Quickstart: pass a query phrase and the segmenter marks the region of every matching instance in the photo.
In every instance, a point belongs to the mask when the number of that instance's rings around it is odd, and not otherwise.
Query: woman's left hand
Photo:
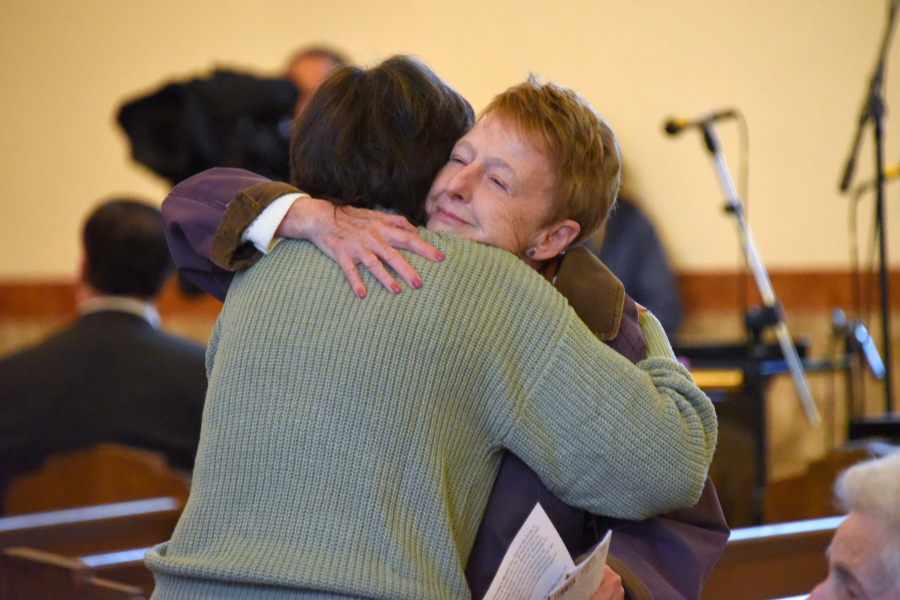
[[[384,287],[393,293],[401,292],[400,285],[390,273],[385,265],[393,269],[406,284],[417,289],[422,286],[422,280],[417,272],[397,250],[408,250],[434,262],[443,261],[444,255],[433,246],[419,237],[417,228],[410,224],[404,217],[371,210],[344,206],[338,207],[327,201],[302,196],[294,202],[276,232],[279,237],[309,240],[339,265],[356,295],[363,299],[367,292],[357,266],[362,263]]]

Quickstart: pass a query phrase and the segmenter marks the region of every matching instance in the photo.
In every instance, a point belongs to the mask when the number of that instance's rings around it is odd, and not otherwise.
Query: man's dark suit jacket
[[[199,344],[161,332],[140,316],[125,312],[108,310],[84,315],[70,327],[38,345],[0,360],[0,492],[8,477],[40,466],[44,459],[54,454],[86,447],[99,442],[114,442],[164,453],[173,467],[192,469],[198,442],[206,389],[205,348]]]

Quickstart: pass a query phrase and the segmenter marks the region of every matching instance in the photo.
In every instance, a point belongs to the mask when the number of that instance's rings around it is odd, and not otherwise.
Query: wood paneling
[[[769,274],[777,296],[788,311],[807,311],[830,310],[835,307],[851,307],[854,301],[851,272],[845,271],[808,270],[804,271],[776,271]],[[53,280],[27,281],[0,281],[0,318],[15,319],[46,318],[68,318],[75,315],[75,296],[73,283]],[[750,305],[761,304],[753,279],[748,275],[736,272],[683,272],[678,274],[681,295],[687,314],[706,311],[730,311],[742,307],[745,295]],[[222,305],[210,296],[188,297],[183,294],[173,280],[166,287],[159,301],[160,312],[164,317],[174,315],[215,319]],[[877,277],[872,275],[861,278],[860,286],[876,305],[878,301]],[[889,273],[890,290],[897,290],[891,297],[892,308],[900,309],[900,271]]]
[[[50,280],[26,281],[0,281],[0,319],[48,319],[53,320],[73,318],[76,314],[75,289],[74,283]],[[158,306],[162,316],[197,317],[215,319],[221,309],[222,304],[206,294],[191,298],[181,292],[174,278],[168,282],[158,300]]]
[[[22,282],[7,281],[0,283],[0,317],[24,319],[33,318],[56,318],[75,314],[75,288],[70,282],[50,281]]]
[[[804,271],[777,271],[768,273],[776,295],[788,311],[807,311],[830,310],[836,307],[850,308],[854,303],[853,276],[849,271],[808,270]],[[685,272],[678,275],[681,294],[687,313],[706,311],[729,311],[741,306],[745,297],[749,305],[762,304],[751,276],[735,272]],[[866,305],[877,306],[879,289],[876,275],[864,275],[859,278],[859,285],[864,298],[870,297],[874,303]],[[889,272],[889,288],[892,292],[891,303],[893,309],[900,309],[900,271]]]

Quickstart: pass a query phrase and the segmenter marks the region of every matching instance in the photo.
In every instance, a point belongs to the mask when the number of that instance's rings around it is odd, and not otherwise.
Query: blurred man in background
[[[343,53],[322,45],[301,48],[291,56],[281,76],[269,78],[218,68],[209,76],[169,82],[153,92],[126,101],[118,111],[117,120],[130,141],[132,158],[166,180],[172,186],[204,170],[215,167],[245,168],[277,181],[289,181],[289,146],[292,121],[331,70],[347,62]],[[179,275],[179,287],[185,295],[194,296],[203,292]]]
[[[262,174],[274,180],[285,181],[289,180],[288,145],[291,121],[328,73],[336,66],[346,62],[342,53],[324,46],[302,48],[290,58],[284,72],[276,77],[263,77],[227,69],[217,69],[208,76],[168,82],[158,89],[125,102],[118,112],[117,120],[130,140],[133,159],[174,185],[195,174],[213,167],[240,167]]]
[[[299,113],[327,75],[336,67],[348,63],[347,59],[339,52],[326,46],[313,46],[300,49],[290,58],[284,74],[295,86],[300,94],[294,111],[295,115]]]
[[[191,470],[199,439],[206,384],[204,346],[160,331],[155,300],[172,269],[161,213],[153,206],[131,199],[115,199],[103,204],[88,217],[82,235],[84,255],[75,287],[80,318],[68,328],[36,346],[0,360],[0,504],[9,478],[39,467],[50,456],[87,447],[100,442],[113,442],[163,453],[173,467]]]
[[[683,308],[676,279],[661,241],[652,223],[638,205],[628,170],[623,168],[622,186],[614,208],[603,228],[583,244],[596,255],[616,276],[623,284],[627,293],[639,304],[650,310],[659,320],[670,339],[674,339],[683,319]]]

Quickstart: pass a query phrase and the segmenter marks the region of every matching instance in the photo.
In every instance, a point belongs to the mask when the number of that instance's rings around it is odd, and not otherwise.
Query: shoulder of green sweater
[[[444,263],[449,264],[458,263],[458,267],[466,270],[474,268],[483,268],[491,270],[501,270],[515,274],[529,273],[528,279],[542,280],[539,274],[520,259],[508,251],[481,243],[468,240],[452,233],[440,231],[430,231],[420,226],[419,233],[422,239],[438,248],[446,257]],[[418,260],[414,255],[413,259]]]
[[[509,326],[524,319],[529,323],[527,329],[534,333],[541,329],[540,335],[547,335],[548,344],[554,340],[578,318],[568,305],[566,299],[539,273],[519,258],[506,250],[467,240],[451,233],[420,230],[423,239],[441,250],[446,258],[440,263],[432,263],[417,256],[405,253],[410,262],[425,278],[424,288],[429,287],[429,281],[440,282],[440,294],[450,293],[479,305],[481,310],[494,311],[496,316],[505,315]],[[525,331],[520,326],[514,326],[519,331]]]
[[[453,277],[461,282],[470,281],[475,277],[490,277],[492,285],[504,286],[507,294],[527,293],[526,290],[533,290],[535,297],[548,294],[565,305],[565,300],[538,272],[512,253],[499,248],[468,240],[447,232],[433,232],[420,228],[420,236],[443,252],[446,258],[442,263],[432,263],[439,271],[443,269],[458,271]],[[406,255],[417,269],[422,265],[427,265],[429,261],[408,253]]]

